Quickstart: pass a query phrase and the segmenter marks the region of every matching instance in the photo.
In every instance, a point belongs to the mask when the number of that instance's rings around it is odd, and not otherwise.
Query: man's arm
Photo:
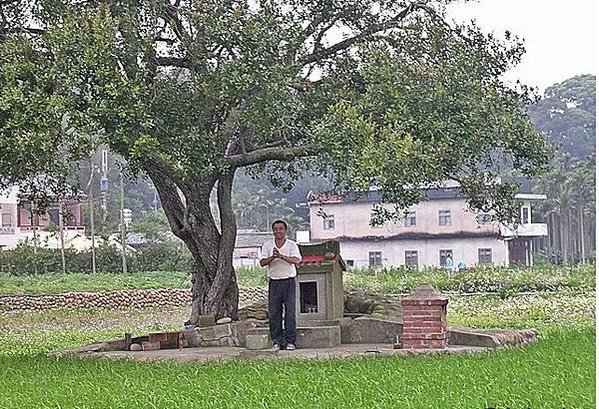
[[[298,264],[302,261],[301,260],[299,257],[295,256],[289,256],[281,255],[280,258],[288,263],[297,265]]]
[[[276,259],[277,258],[273,255],[269,256],[271,257],[268,257],[260,259],[259,263],[261,267],[264,267],[270,265],[270,263]]]
[[[298,265],[301,261],[301,254],[299,250],[299,247],[293,241],[292,243],[293,245],[291,249],[290,255],[286,256],[281,256],[280,258],[288,263]]]

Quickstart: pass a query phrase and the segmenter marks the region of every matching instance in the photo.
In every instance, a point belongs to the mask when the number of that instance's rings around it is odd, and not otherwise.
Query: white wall
[[[418,250],[418,262],[420,268],[427,266],[440,266],[439,250],[452,250],[453,254],[454,265],[463,260],[469,267],[478,264],[478,248],[491,248],[493,265],[508,265],[506,245],[503,240],[492,237],[477,237],[473,238],[430,239],[408,240],[345,240],[340,242],[341,254],[344,260],[353,260],[355,268],[368,267],[369,261],[369,251],[382,251],[382,265],[388,267],[405,265],[405,250]]]
[[[405,227],[403,221],[395,222],[387,222],[383,227],[371,227],[369,223],[372,211],[372,203],[355,202],[341,203],[326,203],[321,206],[315,205],[310,206],[310,224],[312,239],[317,240],[330,239],[340,237],[391,236],[403,233],[449,234],[459,232],[468,232],[485,233],[498,232],[499,228],[496,224],[479,225],[476,219],[476,213],[469,210],[464,199],[437,199],[415,205],[410,210],[416,212],[416,226]],[[334,215],[335,221],[335,229],[325,230],[323,224],[323,219],[318,213],[321,208],[327,215]],[[439,210],[451,210],[451,226],[439,226]]]

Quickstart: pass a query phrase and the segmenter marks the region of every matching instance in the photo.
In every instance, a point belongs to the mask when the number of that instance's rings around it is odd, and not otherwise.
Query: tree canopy
[[[578,159],[584,159],[595,152],[596,116],[596,79],[594,75],[587,74],[573,77],[547,88],[543,99],[531,105],[529,109],[532,119],[538,130],[546,134],[550,141],[560,152],[565,153]]]
[[[4,183],[38,172],[54,173],[56,151],[62,154],[60,162],[85,155],[97,139],[124,158],[132,171],[144,170],[155,184],[173,232],[185,242],[196,259],[194,298],[199,304],[198,311],[212,311],[219,315],[233,313],[230,299],[237,295],[230,259],[235,239],[235,218],[231,203],[231,187],[236,169],[249,167],[251,172],[269,177],[277,186],[286,186],[307,172],[326,175],[337,193],[362,192],[376,186],[385,202],[396,206],[397,212],[422,199],[421,188],[437,186],[446,179],[458,180],[473,206],[494,211],[503,219],[511,215],[513,187],[498,183],[496,178],[507,165],[530,177],[546,162],[548,150],[544,137],[535,130],[522,107],[531,99],[527,88],[512,89],[504,85],[500,76],[519,61],[525,49],[519,39],[507,31],[501,39],[484,33],[474,24],[459,25],[448,22],[443,10],[451,0],[436,1],[296,0],[274,1],[113,0],[103,1],[48,0],[8,0],[0,5],[7,16],[0,27],[0,149],[0,163]],[[219,223],[211,213],[208,199],[213,188],[217,188]],[[392,218],[395,212],[380,207],[377,218]]]

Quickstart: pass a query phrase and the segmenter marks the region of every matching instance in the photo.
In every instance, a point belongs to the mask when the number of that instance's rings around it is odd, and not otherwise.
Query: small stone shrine
[[[344,308],[344,294],[342,278],[342,272],[346,270],[346,265],[340,255],[340,247],[338,241],[329,241],[317,244],[300,244],[299,248],[303,258],[298,268],[298,273],[296,283],[296,312],[299,324],[308,322],[338,320],[343,318]]]

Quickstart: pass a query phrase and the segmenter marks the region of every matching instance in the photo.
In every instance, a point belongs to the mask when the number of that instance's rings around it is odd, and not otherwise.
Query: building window
[[[408,266],[414,267],[418,267],[418,251],[413,251],[407,250],[409,251],[405,251],[405,265]]]
[[[335,222],[334,215],[329,215],[325,217],[323,221],[323,229],[326,230],[334,230],[335,228]]]
[[[370,251],[369,254],[369,267],[381,267],[382,265],[382,252],[380,251]]]
[[[410,212],[408,213],[407,213],[404,219],[404,226],[407,227],[411,227],[416,226],[416,213],[414,212]]]
[[[349,259],[345,261],[348,268],[354,267],[355,265],[355,264],[354,260]]]
[[[481,265],[492,265],[492,249],[490,248],[481,248],[479,249],[478,250],[478,263]]]
[[[10,213],[2,213],[1,218],[0,227],[12,227],[12,214]]]
[[[523,206],[521,209],[521,224],[529,224],[530,222],[530,208],[526,206]]]
[[[492,218],[490,214],[481,212],[482,213],[478,213],[476,217],[476,220],[479,225],[486,225],[491,224],[492,220]]]
[[[452,259],[453,262],[453,254],[451,249],[442,249],[444,250],[440,250],[440,266],[445,267],[447,266],[447,259],[448,257]]]
[[[442,226],[450,226],[451,224],[451,211],[449,210],[440,210],[439,213],[439,225]]]

